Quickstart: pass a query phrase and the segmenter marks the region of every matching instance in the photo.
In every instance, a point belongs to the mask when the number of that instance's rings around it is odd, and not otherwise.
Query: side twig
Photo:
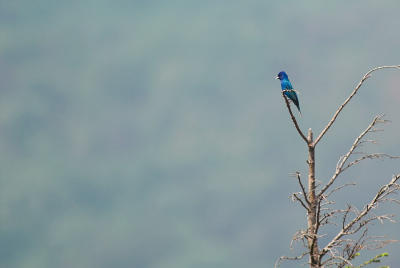
[[[297,173],[295,174],[297,178],[299,185],[301,188],[303,196],[305,200],[309,207],[310,203],[311,202],[309,202],[305,188],[301,180],[300,174],[299,172],[295,172]]]
[[[305,256],[309,254],[306,252],[302,253],[301,255],[293,257],[283,256],[280,257],[276,262],[274,266],[274,268],[275,268],[279,267],[281,262],[284,260],[300,260]]]

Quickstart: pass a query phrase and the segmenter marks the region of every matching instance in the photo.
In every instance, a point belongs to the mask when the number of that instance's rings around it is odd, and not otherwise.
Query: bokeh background
[[[260,1],[183,1],[74,0],[66,1],[36,0],[0,1],[0,267],[135,267],[140,268],[271,267],[279,256],[300,253],[301,245],[290,251],[289,245],[292,235],[307,222],[301,206],[290,201],[289,194],[299,190],[291,173],[299,170],[306,177],[306,147],[294,129],[281,96],[279,82],[273,79],[279,71],[286,70],[298,91],[303,114],[299,120],[302,130],[312,128],[317,134],[365,73],[374,66],[400,64],[399,1]],[[400,153],[399,134],[400,71],[386,70],[374,73],[317,148],[317,178],[325,182],[333,172],[340,155],[345,153],[355,138],[369,123],[375,114],[385,113],[392,122],[374,136],[380,143],[364,149],[370,152]],[[337,197],[343,203],[362,204],[400,168],[398,160],[364,162],[344,175],[340,182],[358,182],[358,187],[342,191]],[[394,239],[400,239],[399,224],[376,225],[374,234],[385,234]],[[384,263],[396,267],[400,264],[400,244],[386,248],[390,255]],[[299,267],[301,263],[286,262],[281,267]],[[389,207],[389,211],[400,214],[399,206]],[[372,252],[363,254],[359,261],[374,256]],[[327,240],[335,230],[328,230]]]

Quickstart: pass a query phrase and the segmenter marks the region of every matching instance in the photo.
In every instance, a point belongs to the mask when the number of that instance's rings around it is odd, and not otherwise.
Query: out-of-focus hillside
[[[288,175],[296,170],[305,173],[305,146],[293,128],[281,97],[279,83],[272,78],[282,69],[286,70],[298,90],[303,116],[300,120],[301,127],[319,132],[365,72],[377,65],[399,64],[398,49],[400,45],[398,10],[400,5],[397,1],[352,3],[341,1],[329,3],[310,1],[305,4],[267,1],[131,1],[87,0],[79,1],[0,1],[0,267],[149,267],[153,268],[270,267],[280,255],[289,254],[289,243],[293,233],[306,223],[300,208],[288,200],[289,193],[298,190],[295,181]],[[389,70],[375,74],[346,109],[317,151],[317,174],[322,182],[332,173],[339,158],[376,113],[385,113],[392,122],[378,137],[380,143],[369,150],[399,154],[400,148],[398,138],[400,127],[397,108],[400,101],[400,72]],[[344,193],[342,199],[357,203],[368,200],[368,194],[398,171],[399,163],[392,161],[365,164],[346,178],[364,184],[359,189]],[[388,264],[400,263],[399,245],[389,248]],[[400,240],[398,225],[385,225],[383,233]],[[288,263],[283,267],[299,267]],[[400,214],[398,207],[393,212]]]

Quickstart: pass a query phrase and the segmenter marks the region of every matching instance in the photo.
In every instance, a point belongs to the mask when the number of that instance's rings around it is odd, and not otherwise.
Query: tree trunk
[[[313,134],[311,129],[309,129],[307,138],[308,142],[308,150],[309,154],[308,159],[309,172],[308,177],[308,199],[310,204],[308,214],[308,246],[310,254],[310,268],[316,268],[320,267],[320,262],[318,244],[318,240],[316,231],[317,213],[317,202],[315,192],[315,148],[313,144]]]

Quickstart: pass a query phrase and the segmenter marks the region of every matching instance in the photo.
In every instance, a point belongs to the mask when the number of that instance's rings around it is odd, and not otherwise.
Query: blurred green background
[[[306,148],[290,122],[275,76],[281,70],[287,71],[299,95],[303,116],[299,120],[302,130],[311,128],[318,133],[365,73],[374,66],[400,64],[399,1],[328,2],[314,1],[171,1],[85,0],[81,1],[18,0],[0,2],[0,174],[0,267],[136,267],[140,268],[271,267],[279,256],[299,253],[300,246],[291,253],[289,245],[292,235],[307,223],[301,207],[288,199],[290,193],[299,190],[290,173],[300,171],[306,177]],[[375,73],[367,82],[317,148],[317,178],[325,182],[333,172],[340,155],[345,153],[355,138],[369,123],[375,114],[385,113],[392,123],[375,136],[380,142],[365,151],[399,154],[400,120],[398,116],[400,71],[386,70]],[[336,196],[344,203],[362,204],[400,168],[397,161],[364,162],[341,178],[341,182],[356,181],[359,187],[344,191]],[[378,234],[386,234],[393,239],[400,239],[398,223],[375,227]],[[391,255],[384,264],[400,264],[400,244],[386,249]],[[284,263],[281,267],[298,267],[300,263]],[[390,211],[400,215],[400,207],[389,207]]]

